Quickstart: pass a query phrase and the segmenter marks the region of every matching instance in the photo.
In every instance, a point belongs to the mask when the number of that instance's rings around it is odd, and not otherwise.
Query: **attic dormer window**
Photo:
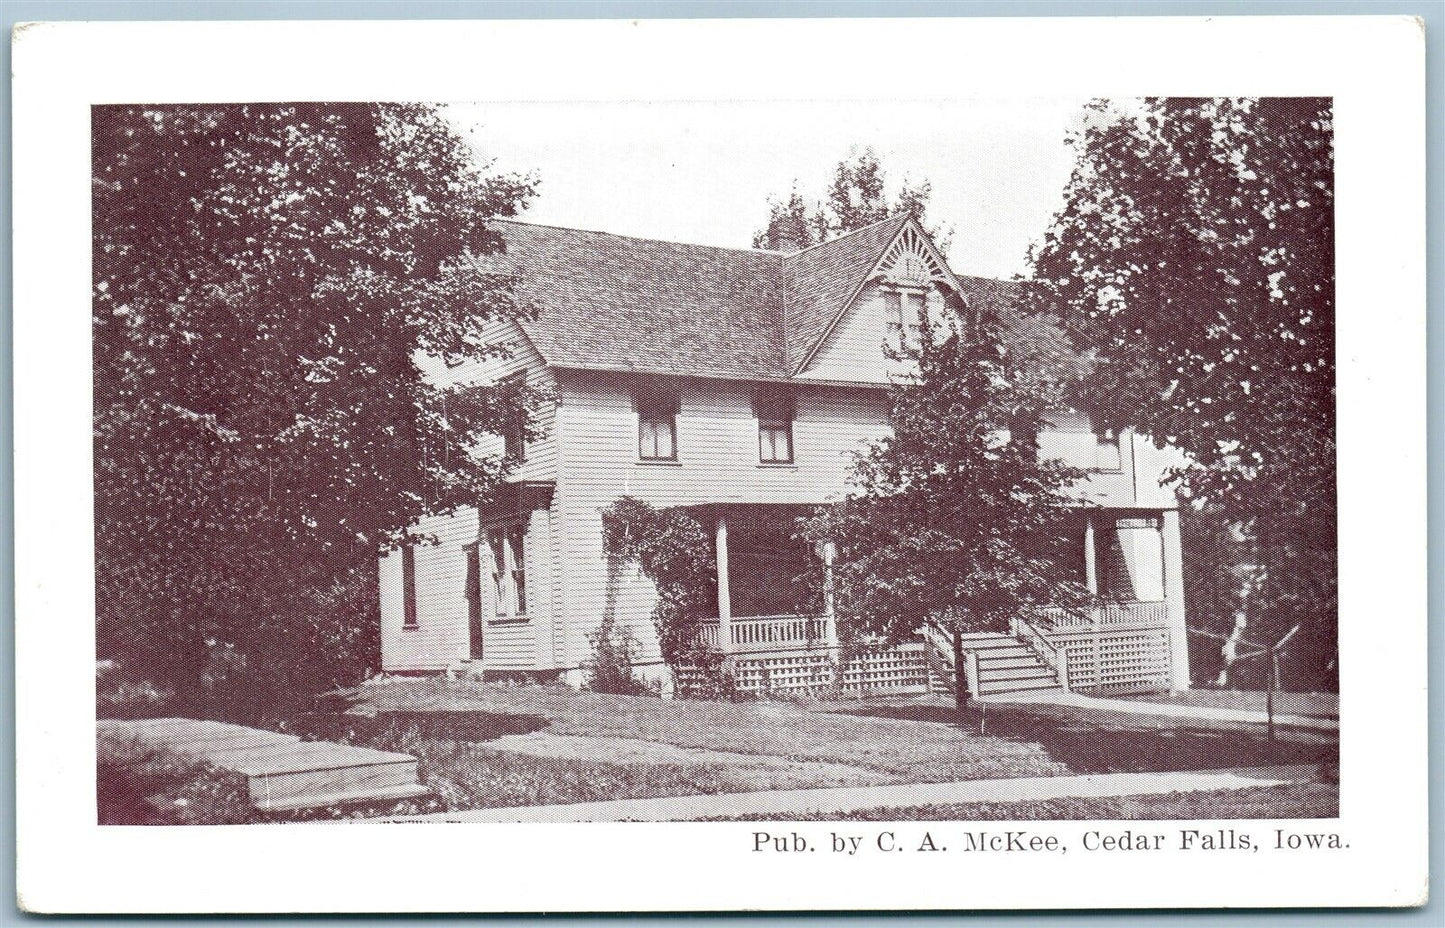
[[[680,407],[679,395],[674,391],[652,389],[638,393],[635,397],[638,420],[639,459],[650,461],[675,461],[677,457],[677,441],[676,422]]]
[[[921,320],[925,305],[925,293],[891,289],[884,292],[888,344],[895,350],[907,352],[919,350],[921,344]]]

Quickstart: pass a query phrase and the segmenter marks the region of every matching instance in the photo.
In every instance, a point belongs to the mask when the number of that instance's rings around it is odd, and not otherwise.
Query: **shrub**
[[[627,628],[618,628],[613,617],[609,615],[598,629],[587,636],[592,652],[591,659],[583,663],[585,678],[584,688],[595,692],[619,695],[656,695],[657,689],[650,683],[637,677],[634,672],[634,664],[641,645]]]

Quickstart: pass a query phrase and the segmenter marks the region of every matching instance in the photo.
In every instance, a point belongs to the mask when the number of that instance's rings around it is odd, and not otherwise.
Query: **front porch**
[[[889,649],[841,645],[858,639],[839,626],[832,591],[833,545],[824,543],[813,549],[796,538],[797,507],[731,505],[698,508],[714,532],[717,570],[717,615],[700,623],[697,646],[719,656],[741,692],[806,691],[826,687],[858,692],[951,692],[954,678],[952,645],[944,636],[928,634]],[[1007,632],[964,636],[965,676],[971,694],[985,698],[1052,689],[1114,694],[1188,688],[1187,653],[1183,648],[1182,584],[1178,576],[1177,513],[1085,511],[1078,515],[1081,578],[1100,601],[1084,616],[1053,609],[1028,621],[1018,618]],[[678,684],[684,691],[697,668],[679,668]],[[761,605],[792,605],[793,611],[757,612]]]

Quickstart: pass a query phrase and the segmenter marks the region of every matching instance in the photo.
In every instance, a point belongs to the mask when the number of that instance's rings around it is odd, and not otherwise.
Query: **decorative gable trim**
[[[883,249],[871,269],[861,278],[839,310],[828,323],[793,370],[794,376],[806,370],[839,323],[851,310],[863,288],[870,282],[879,280],[895,284],[922,287],[938,286],[949,290],[966,304],[967,300],[962,287],[928,235],[914,218],[910,217],[887,247]]]
[[[879,277],[888,283],[925,287],[932,285],[943,285],[956,293],[960,291],[958,283],[927,236],[915,222],[911,221],[902,230],[886,250],[868,279]]]

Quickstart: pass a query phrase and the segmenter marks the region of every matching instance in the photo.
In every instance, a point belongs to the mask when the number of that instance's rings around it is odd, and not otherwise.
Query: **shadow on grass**
[[[470,710],[455,711],[406,711],[384,712],[371,716],[329,712],[296,713],[287,720],[284,729],[307,740],[334,741],[354,744],[365,743],[391,743],[417,739],[465,742],[486,742],[507,735],[532,733],[546,727],[550,721],[541,715],[495,713]]]
[[[985,709],[974,705],[961,712],[950,705],[869,705],[831,710],[842,714],[950,724],[976,734],[982,725],[988,736],[1040,745],[1051,758],[1078,773],[1153,772],[1302,764],[1323,765],[1326,778],[1338,767],[1339,752],[1337,738],[1304,731],[1283,731],[1278,741],[1269,741],[1263,727],[1242,723],[1199,724],[1173,719],[1151,718],[1057,706],[1025,706],[1017,704],[990,704]]]

